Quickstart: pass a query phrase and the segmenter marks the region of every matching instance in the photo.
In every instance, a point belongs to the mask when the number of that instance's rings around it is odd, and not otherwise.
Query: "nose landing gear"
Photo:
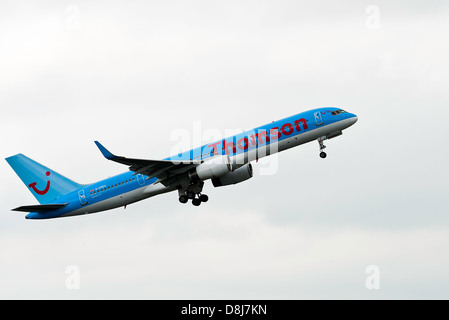
[[[326,136],[322,136],[324,137],[321,137],[317,139],[320,147],[320,154],[319,154],[322,159],[326,158],[327,154],[323,151],[326,147],[323,142],[326,138]]]

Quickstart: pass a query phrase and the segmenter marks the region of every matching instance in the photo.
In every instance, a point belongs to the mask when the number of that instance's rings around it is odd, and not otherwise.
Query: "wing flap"
[[[162,182],[171,176],[177,175],[185,172],[191,168],[203,163],[201,161],[185,160],[180,161],[162,160],[156,160],[136,159],[117,156],[113,154],[97,141],[95,143],[105,158],[109,160],[129,166],[129,170],[135,172],[135,174],[141,174],[145,175],[150,179],[155,177],[158,178],[158,182]]]

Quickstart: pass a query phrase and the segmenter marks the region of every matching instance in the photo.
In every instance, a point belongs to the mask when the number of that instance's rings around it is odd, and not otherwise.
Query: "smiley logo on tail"
[[[50,187],[50,181],[47,181],[46,188],[44,190],[40,190],[36,188],[37,182],[32,182],[34,183],[29,184],[29,187],[33,189],[38,195],[44,195],[49,191]],[[46,173],[46,176],[50,176],[51,173],[48,170]]]

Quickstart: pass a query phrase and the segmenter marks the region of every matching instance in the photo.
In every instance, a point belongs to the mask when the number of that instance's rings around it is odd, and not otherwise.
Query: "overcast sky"
[[[248,129],[316,107],[339,106],[358,115],[360,120],[340,137],[326,142],[328,158],[320,160],[318,143],[310,143],[279,154],[276,174],[262,176],[260,168],[264,163],[254,164],[256,177],[234,187],[214,188],[209,181],[204,187],[211,200],[199,207],[179,204],[176,193],[161,195],[123,208],[87,216],[41,221],[24,220],[24,214],[9,209],[37,202],[4,160],[0,168],[0,298],[294,299],[307,298],[449,298],[449,202],[448,139],[449,97],[449,6],[447,1],[320,1],[227,1],[2,1],[0,5],[0,158],[22,153],[80,183],[88,183],[126,171],[126,167],[105,160],[92,141],[99,140],[112,151],[126,156],[159,159],[170,155],[174,132],[217,131]],[[380,272],[380,289],[367,289],[368,266],[375,266]],[[71,266],[79,271],[80,289],[67,289]],[[205,133],[200,142],[208,143]]]

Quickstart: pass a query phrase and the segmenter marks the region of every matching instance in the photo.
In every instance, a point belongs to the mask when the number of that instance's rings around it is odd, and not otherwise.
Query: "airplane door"
[[[319,126],[323,124],[323,120],[322,119],[321,114],[320,112],[316,112],[315,111],[314,116],[316,123],[316,125]]]
[[[84,190],[80,190],[79,192],[79,196],[80,204],[82,205],[86,205],[87,203],[87,199],[86,199]]]
[[[145,179],[143,175],[141,174],[137,174],[137,179],[139,184],[141,185],[145,184]]]

